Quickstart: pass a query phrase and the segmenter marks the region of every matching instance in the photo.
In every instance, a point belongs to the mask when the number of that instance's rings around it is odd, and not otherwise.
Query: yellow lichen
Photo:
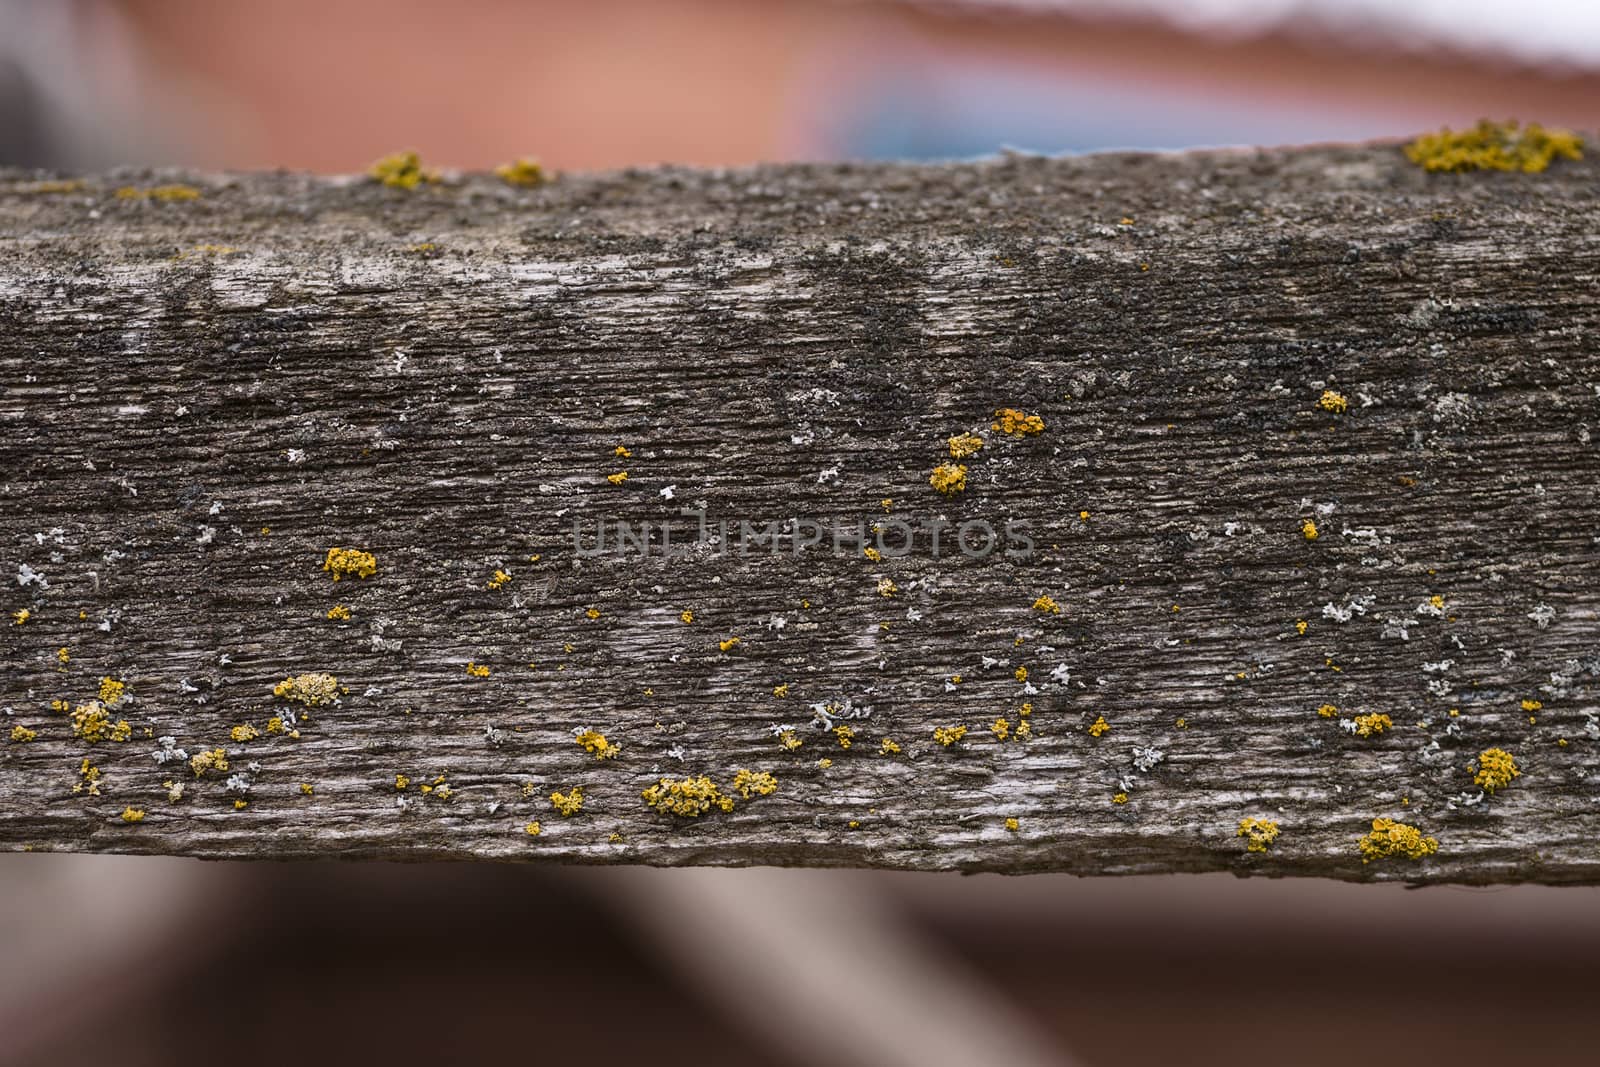
[[[902,750],[900,746],[890,738],[885,737],[880,740],[880,755],[893,755],[900,754]]]
[[[680,613],[680,620],[685,624],[693,624],[695,617],[693,610],[685,610]]]
[[[1019,682],[1026,682],[1029,675],[1027,666],[1018,666],[1014,672],[1015,679]]]
[[[881,562],[882,558],[882,554],[876,547],[868,546],[863,551],[864,556],[871,561],[876,562]]]
[[[279,716],[273,716],[268,719],[265,731],[269,735],[277,735],[284,732],[285,724],[283,718]]]
[[[99,688],[99,700],[108,705],[113,705],[122,699],[127,685],[122,681],[108,677],[102,677]]]
[[[373,554],[362,550],[334,547],[328,549],[322,570],[331,574],[335,581],[350,575],[365,579],[376,572],[376,560]]]
[[[56,657],[59,663],[64,665],[70,663],[71,656],[69,648],[65,647],[61,647],[57,649]]]
[[[570,791],[564,794],[558,791],[550,793],[550,802],[552,807],[564,817],[576,814],[583,807],[583,795],[581,787],[574,786]]]
[[[496,569],[493,573],[490,579],[486,584],[486,588],[493,590],[498,590],[510,583],[512,579],[511,574],[503,569]]]
[[[741,638],[737,636],[731,636],[718,642],[720,650],[725,653],[730,651],[734,648],[741,644]]]
[[[1333,718],[1337,716],[1338,712],[1338,708],[1334,705],[1326,703],[1318,707],[1317,711],[1318,717],[1329,718]]]
[[[26,624],[32,616],[31,610],[27,608],[23,608],[15,611],[12,615],[14,625],[19,626]]]
[[[961,741],[966,735],[968,728],[964,725],[953,727],[942,726],[934,729],[933,734],[934,740],[944,747],[949,747]]]
[[[302,795],[309,796],[314,795],[314,784],[307,782],[302,782],[299,786],[299,790]]]
[[[273,696],[309,707],[318,707],[333,703],[339,697],[341,690],[338,680],[332,675],[324,672],[311,672],[285,678],[274,686]]]
[[[1093,737],[1097,738],[1108,732],[1112,728],[1102,715],[1097,715],[1096,719],[1088,728],[1088,733]]]
[[[984,443],[983,438],[971,433],[963,433],[956,436],[950,437],[947,442],[949,453],[952,458],[958,460],[963,459],[975,453],[981,449]]]
[[[1512,754],[1506,750],[1498,748],[1491,748],[1481,752],[1475,765],[1469,764],[1467,769],[1476,771],[1474,782],[1491,794],[1498,789],[1508,785],[1521,774]]]
[[[101,777],[101,770],[91,763],[89,759],[83,757],[79,771],[79,781],[74,784],[72,793],[99,796],[99,784]]]
[[[1306,519],[1302,524],[1301,531],[1305,539],[1309,541],[1318,539],[1319,534],[1318,529],[1314,521],[1310,519]]]
[[[129,200],[138,199],[148,199],[163,202],[176,202],[197,200],[201,197],[201,191],[194,186],[183,184],[167,184],[143,188],[131,186],[118,187],[114,195],[119,199]]]
[[[230,731],[230,739],[235,742],[242,743],[257,739],[261,735],[253,725],[247,724],[233,726]]]
[[[113,720],[109,711],[100,701],[94,700],[76,707],[72,713],[73,734],[90,743],[105,741],[126,741],[131,735],[131,726],[124,720]]]
[[[9,737],[12,742],[17,743],[26,743],[35,740],[37,736],[37,731],[30,729],[19,724],[12,727]]]
[[[389,155],[374,162],[369,169],[369,176],[388,187],[411,190],[423,183],[434,183],[440,179],[433,169],[422,167],[418,153],[414,151],[406,151]]]
[[[776,778],[768,772],[753,772],[746,769],[738,769],[735,774],[732,785],[733,790],[739,792],[745,799],[749,799],[754,795],[769,795],[777,789],[778,783]]]
[[[995,410],[996,421],[992,425],[992,429],[1011,436],[1037,435],[1044,430],[1044,422],[1040,416],[1021,412],[1015,409],[1005,408]]]
[[[481,678],[490,676],[491,672],[490,668],[486,665],[480,665],[473,661],[469,661],[464,670],[468,675]]]
[[[1521,701],[1521,709],[1525,712],[1531,712],[1541,710],[1543,705],[1541,701],[1525,699]]]
[[[326,613],[326,618],[335,621],[347,621],[351,619],[352,615],[350,608],[342,603],[329,609]]]
[[[524,187],[535,187],[545,183],[548,179],[543,167],[537,160],[530,157],[520,157],[510,162],[498,165],[494,170],[495,175],[510,185]]]
[[[1374,859],[1399,855],[1416,860],[1438,851],[1438,842],[1436,838],[1426,837],[1415,827],[1391,819],[1379,817],[1372,821],[1372,831],[1358,841],[1364,864]]]
[[[1011,733],[1011,726],[1008,720],[1002,717],[995,720],[991,727],[991,731],[998,740],[1003,742],[1008,739]]]
[[[850,748],[853,739],[855,735],[855,730],[851,727],[847,725],[841,725],[834,728],[833,732],[837,739],[840,747],[844,749]]]
[[[1020,828],[1020,824],[1018,819],[1014,817],[1009,817],[1004,820],[1004,825],[1007,830],[1011,832],[1017,832]]]
[[[1348,400],[1342,393],[1329,389],[1323,391],[1317,402],[1317,406],[1327,411],[1335,413],[1342,413],[1346,411],[1348,406]]]
[[[783,683],[774,687],[772,691],[774,697],[785,698],[789,696],[790,690],[790,683]]]
[[[542,829],[539,822],[535,820],[528,823],[524,826],[525,833],[531,836],[540,836]]]
[[[121,820],[126,823],[138,823],[144,821],[146,817],[146,811],[129,807],[125,807],[120,816]]]
[[[248,805],[248,801],[241,799],[235,799],[233,802],[233,806],[235,810],[244,810]]]
[[[642,791],[641,795],[647,805],[661,813],[689,817],[701,816],[715,806],[726,812],[734,808],[733,798],[723,795],[710,778],[702,775],[679,779],[661,778],[658,783]]]
[[[786,750],[792,751],[802,747],[803,743],[802,739],[792,730],[784,730],[779,732],[777,736],[780,744]]]
[[[592,729],[587,729],[578,733],[575,737],[575,741],[597,759],[602,760],[615,757],[620,751],[620,747],[610,743],[604,735]]]
[[[408,788],[411,781],[409,777],[403,774],[397,774],[395,777],[394,786],[397,791],[403,791]],[[524,795],[528,795],[525,789]]]
[[[1295,627],[1299,635],[1303,635],[1307,632],[1309,624],[1304,620],[1296,620]]]
[[[940,464],[933,469],[929,479],[930,483],[938,492],[948,495],[964,490],[966,485],[967,466],[952,464]]]
[[[1047,594],[1041,594],[1034,602],[1032,606],[1033,610],[1048,614],[1060,614],[1060,608],[1058,604],[1052,597]]]
[[[1276,821],[1246,817],[1239,820],[1236,836],[1248,838],[1247,852],[1265,852],[1280,834],[1279,825]]]
[[[1121,805],[1127,803],[1129,799],[1129,795],[1125,792],[1116,792],[1111,799],[1113,804]]]
[[[1404,148],[1407,158],[1430,172],[1457,172],[1481,170],[1541,172],[1556,158],[1581,159],[1582,140],[1575,133],[1561,129],[1547,129],[1533,122],[1522,128],[1517,121],[1495,122],[1484,119],[1471,129],[1457,132],[1447,127],[1437,132],[1421,135]]]
[[[1368,713],[1354,717],[1354,731],[1356,735],[1363,738],[1381,733],[1393,727],[1393,722],[1389,714],[1379,713]]]
[[[198,778],[209,772],[220,773],[228,771],[230,766],[224,749],[217,748],[209,751],[202,751],[190,759],[189,763],[194,774]]]
[[[893,598],[898,590],[896,584],[890,579],[886,577],[881,579],[877,583],[877,590],[880,596]]]
[[[606,480],[614,485],[622,485],[628,478],[628,473],[625,469],[606,476]]]

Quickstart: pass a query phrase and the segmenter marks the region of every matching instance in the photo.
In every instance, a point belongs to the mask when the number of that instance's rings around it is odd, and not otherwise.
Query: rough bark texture
[[[897,166],[788,166],[729,172],[658,170],[569,177],[531,191],[472,174],[411,191],[289,174],[99,176],[68,190],[0,172],[0,423],[1,725],[38,736],[0,743],[0,846],[216,856],[440,856],[665,864],[802,864],[1100,873],[1206,870],[1422,881],[1600,881],[1600,515],[1597,166],[1587,159],[1538,174],[1425,175],[1389,146]],[[693,817],[659,814],[640,795],[661,778],[704,774],[737,804]],[[335,674],[346,692],[281,734],[275,684],[306,671]],[[675,554],[593,554],[596,522],[672,522]],[[96,698],[103,676],[125,682],[126,742],[77,737],[72,709]],[[1437,838],[1436,854],[1364,860],[1357,842],[1383,816]],[[983,558],[930,542],[934,520],[992,522],[1001,546]],[[960,493],[935,492],[929,474],[964,431],[984,437]],[[920,528],[911,550],[867,559],[854,528],[899,519]],[[1480,752],[1508,749],[1522,775],[1490,796],[1473,783]],[[377,573],[336,582],[321,567],[331,546],[372,551]],[[752,546],[737,524],[795,521],[808,548]],[[189,756],[224,748],[227,774],[153,759],[163,735]],[[1040,416],[1044,432],[1014,437],[992,427],[1001,407]],[[1237,826],[1247,816],[1280,824],[1267,851],[1249,852]],[[730,789],[739,768],[774,774],[777,791],[747,798]],[[202,192],[182,202],[114,194],[177,180]],[[599,760],[573,739],[586,726],[622,750]],[[583,810],[563,818],[548,797],[581,786]],[[815,708],[856,732],[848,747],[816,724]],[[1393,727],[1361,737],[1356,717],[1382,713]],[[969,730],[948,748],[932,738],[945,725]]]

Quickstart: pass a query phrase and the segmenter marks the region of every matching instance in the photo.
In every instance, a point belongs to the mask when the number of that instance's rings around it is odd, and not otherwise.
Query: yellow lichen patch
[[[735,774],[731,789],[740,793],[745,799],[749,799],[754,795],[769,795],[777,789],[778,785],[777,779],[769,773],[761,772],[753,772],[746,769],[738,769]]]
[[[1490,748],[1481,753],[1475,765],[1469,764],[1468,769],[1476,771],[1474,783],[1492,794],[1498,789],[1508,785],[1521,774],[1512,754],[1506,750],[1498,748]]]
[[[314,784],[307,782],[302,782],[299,786],[299,790],[302,795],[309,796],[314,796]]]
[[[1018,832],[1020,828],[1020,824],[1018,819],[1014,817],[1009,817],[1004,820],[1005,829],[1011,832]]]
[[[856,731],[851,727],[847,725],[840,725],[832,731],[837,739],[839,746],[844,749],[850,748]]]
[[[825,770],[829,768],[833,765],[833,761],[829,758],[824,757],[817,761],[817,766],[821,769]]]
[[[1003,717],[995,720],[991,727],[991,731],[998,740],[1003,742],[1009,738],[1011,734],[1011,724]]]
[[[414,189],[420,184],[437,182],[440,178],[432,169],[423,167],[416,151],[405,151],[386,156],[374,162],[368,172],[370,177],[391,188]]]
[[[1373,820],[1371,832],[1359,840],[1359,848],[1365,864],[1374,859],[1392,856],[1405,856],[1415,860],[1438,851],[1438,842],[1436,838],[1424,836],[1416,827],[1390,819],[1381,817]]]
[[[968,728],[964,725],[953,727],[942,726],[934,729],[933,737],[936,742],[945,747],[949,747],[961,741],[965,737]]]
[[[1096,719],[1088,728],[1088,733],[1093,737],[1097,738],[1104,735],[1112,728],[1103,716],[1097,715]]]
[[[486,584],[486,588],[493,590],[498,590],[509,584],[512,579],[511,574],[503,569],[496,569],[493,573],[490,579]]]
[[[99,784],[101,777],[101,770],[91,763],[89,759],[83,757],[79,771],[79,780],[74,784],[72,793],[99,796]]]
[[[334,547],[328,549],[322,570],[331,574],[335,581],[351,575],[365,579],[376,572],[376,560],[373,554],[362,550]]]
[[[890,756],[900,754],[902,750],[900,745],[886,737],[881,739],[880,744],[880,755]]]
[[[1307,632],[1309,624],[1304,620],[1297,620],[1295,626],[1297,633],[1302,636]]]
[[[949,464],[940,464],[932,470],[929,480],[932,487],[942,494],[951,495],[965,489],[968,470],[965,465]]]
[[[1525,699],[1521,701],[1521,709],[1525,712],[1534,712],[1542,709],[1542,702],[1535,700]]]
[[[20,626],[26,624],[32,616],[31,610],[27,608],[23,608],[17,610],[12,613],[13,625]]]
[[[974,454],[982,448],[984,443],[983,438],[971,433],[962,433],[947,440],[949,454],[953,459],[960,460]]]
[[[898,589],[897,585],[890,579],[886,577],[881,579],[877,583],[877,590],[880,596],[891,598],[894,597]]]
[[[268,719],[265,732],[270,735],[275,735],[282,734],[285,729],[285,720],[280,716],[273,716]]]
[[[996,421],[992,425],[992,429],[1011,436],[1037,435],[1044,430],[1044,422],[1039,415],[1027,414],[1012,408],[996,409],[995,416]]]
[[[591,607],[586,610],[585,615],[591,621],[599,619],[602,614],[598,608],[594,607]]]
[[[570,791],[564,794],[558,791],[550,793],[550,803],[555,810],[565,817],[571,816],[577,813],[583,807],[583,795],[581,787],[574,786]]]
[[[731,636],[718,642],[719,650],[725,653],[730,651],[741,644],[741,638],[737,636]]]
[[[646,804],[658,812],[686,817],[699,817],[715,806],[726,812],[734,808],[734,799],[721,793],[711,778],[701,775],[679,779],[661,778],[658,783],[642,791],[641,795]]]
[[[1318,529],[1314,521],[1310,519],[1306,519],[1302,524],[1301,531],[1304,538],[1309,541],[1318,539],[1319,534]]]
[[[1393,727],[1393,722],[1389,714],[1379,713],[1369,713],[1353,717],[1355,735],[1363,738],[1379,734]]]
[[[1318,717],[1329,718],[1337,717],[1338,709],[1335,705],[1329,704],[1322,704],[1317,710]]]
[[[530,836],[539,836],[542,831],[539,821],[531,821],[525,825],[524,829],[526,834]]]
[[[184,787],[183,783],[170,780],[166,780],[161,784],[166,791],[169,803],[176,803],[181,800],[184,794]]]
[[[9,736],[11,742],[18,743],[26,743],[35,740],[37,736],[37,731],[28,728],[19,724],[12,727]]]
[[[125,807],[120,816],[121,820],[125,823],[138,823],[144,821],[147,813],[143,810],[130,807]]]
[[[70,648],[64,646],[57,649],[56,657],[59,664],[65,665],[71,662]]]
[[[882,558],[882,554],[876,547],[868,546],[863,551],[864,556],[871,561],[876,562],[880,562]]]
[[[197,200],[201,197],[201,190],[191,185],[183,184],[167,184],[142,188],[131,186],[118,187],[114,195],[119,199],[131,200],[136,199],[148,199],[163,202],[177,202]]]
[[[494,170],[495,175],[508,184],[521,187],[535,187],[545,183],[548,179],[543,167],[537,160],[530,157],[521,157],[510,162],[497,165]]]
[[[774,697],[781,698],[787,698],[790,693],[790,683],[783,683],[774,687],[772,691]]]
[[[261,735],[253,725],[247,724],[233,726],[230,731],[230,739],[237,743],[243,743],[257,739]]]
[[[122,681],[108,677],[102,677],[99,688],[99,700],[108,705],[114,705],[122,699],[126,689],[126,684]]]
[[[685,610],[680,613],[680,620],[685,624],[693,624],[695,617],[693,610]]]
[[[329,609],[326,614],[327,620],[340,621],[347,621],[351,619],[352,615],[350,608],[342,603]]]
[[[1119,805],[1126,804],[1129,799],[1129,795],[1125,792],[1117,792],[1112,797],[1112,803]]]
[[[780,744],[785,750],[792,751],[802,747],[803,743],[802,739],[792,730],[784,730],[779,732],[777,736]]]
[[[403,791],[407,789],[411,781],[409,777],[403,774],[396,774],[394,782],[394,786],[397,791]],[[523,795],[528,795],[526,789]]]
[[[1041,594],[1034,602],[1032,606],[1033,610],[1046,614],[1060,614],[1060,608],[1058,604],[1052,597],[1047,594]]]
[[[615,757],[620,751],[620,747],[610,743],[604,735],[592,729],[585,729],[575,735],[575,741],[597,759],[602,760]]]
[[[323,672],[310,672],[285,678],[274,686],[273,696],[309,707],[316,707],[334,703],[342,691],[338,681],[333,675]]]
[[[248,807],[248,801],[243,799],[235,799],[233,802],[233,806],[235,810],[243,810]]]
[[[628,473],[625,469],[606,476],[606,480],[614,485],[622,485],[628,478]]]
[[[202,751],[190,759],[189,763],[195,777],[199,778],[209,772],[214,773],[222,773],[228,771],[230,766],[224,749],[218,748],[208,751]]]
[[[1019,666],[1013,674],[1017,682],[1026,682],[1029,675],[1027,666]]]
[[[1516,121],[1500,122],[1481,120],[1474,128],[1458,132],[1445,128],[1437,132],[1421,135],[1404,148],[1407,158],[1430,172],[1457,172],[1478,170],[1541,172],[1556,158],[1581,159],[1582,141],[1575,133],[1561,129],[1547,129],[1533,122],[1522,128]]]
[[[491,672],[490,668],[486,665],[482,665],[478,664],[474,661],[469,661],[465,668],[465,673],[470,676],[482,678],[490,676]]]
[[[1348,400],[1344,395],[1336,391],[1329,389],[1323,391],[1317,402],[1317,406],[1328,412],[1343,413],[1347,410]]]
[[[131,726],[124,720],[112,720],[109,710],[98,699],[76,707],[72,713],[73,730],[75,735],[90,743],[105,741],[126,741],[131,735]]]
[[[87,189],[87,182],[82,179],[52,179],[20,184],[13,187],[12,191],[25,194],[69,194],[83,191]]]
[[[1239,820],[1236,837],[1247,837],[1247,852],[1265,852],[1280,834],[1279,825],[1276,821],[1246,817]]]

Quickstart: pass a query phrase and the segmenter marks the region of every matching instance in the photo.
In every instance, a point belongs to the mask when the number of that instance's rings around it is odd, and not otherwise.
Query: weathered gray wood
[[[0,173],[0,708],[35,740],[0,743],[0,845],[241,857],[445,856],[671,864],[806,864],[1100,873],[1197,870],[1467,882],[1600,880],[1600,630],[1597,169],[1587,159],[1538,174],[1425,175],[1389,146],[908,166],[799,166],[574,176],[531,191],[472,174],[410,191],[289,174],[97,176],[64,193],[19,172]],[[873,562],[856,550],[723,556],[704,543],[675,560],[580,556],[597,520],[678,521],[678,542],[695,534],[694,506],[710,520],[1026,521],[1033,553],[977,559],[930,549]],[[693,819],[652,812],[640,793],[663,776],[709,775],[725,793],[738,768],[775,774],[778,790]],[[274,684],[304,672],[332,672],[348,691],[287,734],[235,742],[229,730],[282,714]],[[129,740],[88,743],[51,701],[85,705],[106,676],[124,681]],[[1376,817],[1397,818],[1438,839],[1436,854],[1364,861],[1357,843]],[[961,432],[985,436],[960,494],[941,496],[928,477]],[[871,706],[848,750],[810,723],[813,704]],[[246,784],[151,757],[165,735],[190,756],[221,747]],[[1522,777],[1485,796],[1468,765],[1491,746],[1513,752]],[[334,582],[321,566],[332,546],[374,552],[376,574]],[[1012,438],[989,428],[1001,407],[1041,416],[1043,433]],[[1247,852],[1241,818],[1275,819],[1282,833],[1266,852]],[[117,198],[115,189],[183,181],[199,199]],[[1000,742],[989,728],[1028,702],[1032,737]],[[573,741],[577,727],[599,729],[622,753],[600,761]],[[547,796],[577,785],[584,808],[563,819]],[[1344,723],[1388,713],[1394,728],[1361,738]],[[86,756],[101,770],[97,796],[73,791]],[[932,731],[961,724],[965,743],[942,748]],[[773,724],[794,724],[802,748],[781,748]],[[1325,389],[1348,398],[1342,414],[1317,406]],[[418,791],[445,774],[449,797]]]

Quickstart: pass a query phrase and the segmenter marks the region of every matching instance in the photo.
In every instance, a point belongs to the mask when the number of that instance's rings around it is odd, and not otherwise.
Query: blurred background
[[[558,169],[593,169],[662,162],[720,165],[791,159],[964,157],[1011,147],[1044,152],[1347,140],[1399,136],[1488,116],[1592,129],[1600,102],[1600,5],[1591,0],[640,0],[453,0],[257,0],[0,0],[0,162],[90,168],[126,162],[357,172],[379,156],[407,147],[445,167],[484,168],[526,154]]]
[[[1450,1061],[1593,1064],[1597,1057],[1587,1018],[1599,989],[1600,892],[1587,889],[1426,889],[1184,876],[1111,881],[765,870],[725,871],[370,864],[219,864],[128,857],[0,854],[0,1064],[162,1064],[220,1055],[232,1063],[471,1062],[552,1056],[607,1062],[875,1065],[1406,1064]],[[668,162],[726,165],[789,159],[968,157],[1014,148],[1046,152],[1390,138],[1485,116],[1600,127],[1600,5],[1591,0],[924,0],[586,0],[582,3],[388,0],[0,0],[0,163],[92,169],[127,163],[353,172],[401,147],[445,167],[480,168],[528,154],[561,171]]]

